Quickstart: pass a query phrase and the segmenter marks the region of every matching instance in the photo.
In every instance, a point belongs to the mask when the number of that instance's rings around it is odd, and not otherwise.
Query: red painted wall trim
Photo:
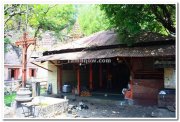
[[[102,64],[99,64],[99,85],[101,89],[103,84],[102,81]]]
[[[57,84],[57,88],[59,91],[57,92],[62,91],[62,68],[61,64],[58,68],[57,66],[57,82],[58,86]]]
[[[78,81],[77,86],[78,93],[80,96],[80,69],[78,64],[77,71],[77,83]]]
[[[92,82],[93,78],[93,76],[92,72],[93,74],[92,69],[92,65],[91,63],[89,68],[90,70],[89,74],[90,72],[89,83],[90,90],[94,89],[93,88],[93,82],[92,84],[93,80]]]

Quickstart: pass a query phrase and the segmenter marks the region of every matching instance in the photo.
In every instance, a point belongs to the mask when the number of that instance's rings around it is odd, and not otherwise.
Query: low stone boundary
[[[42,99],[41,103],[40,101],[38,106],[35,106],[35,116],[39,118],[51,118],[56,115],[59,115],[66,111],[67,111],[68,107],[68,100],[63,99],[59,98],[43,97],[43,99],[41,98],[39,99]]]

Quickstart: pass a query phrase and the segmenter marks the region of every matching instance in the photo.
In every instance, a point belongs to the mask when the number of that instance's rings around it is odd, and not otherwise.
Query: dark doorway
[[[93,69],[94,74],[93,78],[94,86],[94,91],[110,92],[113,93],[121,94],[123,88],[127,88],[128,84],[128,83],[130,80],[130,72],[129,67],[128,67],[126,62],[122,60],[121,62],[119,61],[114,60],[110,63],[108,64],[102,64],[102,81],[103,83],[102,88],[100,88],[99,83],[99,79],[100,75],[95,71],[98,71],[98,69]],[[111,82],[109,85],[109,78]],[[111,75],[111,78],[110,78],[107,77]],[[99,67],[100,66],[96,67],[99,68]],[[98,80],[95,80],[96,79]]]
[[[11,69],[11,77],[9,78],[14,78],[15,76],[15,70],[13,69]]]
[[[118,63],[116,63],[112,64],[112,70],[111,68],[112,72],[112,87],[113,85],[112,91],[121,93],[123,92],[121,92],[123,88],[127,88],[128,84],[128,83],[130,80],[130,71],[127,65],[123,60],[122,62]]]
[[[32,77],[36,77],[36,69],[34,69],[30,68],[29,71],[29,76]]]
[[[35,69],[32,69],[32,73],[31,76],[34,77],[35,75]]]

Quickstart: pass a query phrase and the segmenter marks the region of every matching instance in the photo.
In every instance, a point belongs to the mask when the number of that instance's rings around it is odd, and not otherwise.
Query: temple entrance
[[[109,92],[121,94],[121,92],[123,88],[127,88],[128,84],[128,83],[130,80],[130,71],[126,63],[127,62],[122,61],[122,62],[113,61],[112,63],[106,64],[102,64],[102,86],[101,88],[98,82],[99,82],[100,73],[98,76],[97,70],[99,66],[99,64],[94,66],[98,67],[93,69],[96,69],[95,71],[93,70],[93,72],[97,75],[94,75],[93,80],[94,87],[93,91],[96,91]]]
[[[72,86],[72,88],[76,87],[76,88],[80,87],[80,91],[86,91],[86,89],[89,90],[93,92],[99,92],[106,93],[104,92],[112,93],[121,94],[123,88],[127,88],[128,84],[128,83],[130,80],[130,71],[127,65],[127,62],[123,61],[117,61],[117,59],[112,59],[112,62],[110,63],[105,63],[99,64],[101,63],[85,64],[66,64],[62,66],[62,80],[60,84],[65,85],[63,84],[68,84]],[[77,71],[77,67],[79,67],[79,77],[77,72]],[[79,86],[78,85],[78,76],[79,78]],[[92,68],[89,67],[91,66]]]

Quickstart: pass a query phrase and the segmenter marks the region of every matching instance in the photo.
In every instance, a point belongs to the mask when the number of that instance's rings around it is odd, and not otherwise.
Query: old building
[[[157,103],[157,97],[160,89],[165,88],[175,88],[175,58],[176,54],[175,49],[175,38],[165,37],[155,33],[148,32],[144,33],[139,37],[135,39],[135,43],[131,46],[124,44],[120,43],[119,39],[117,35],[113,30],[109,30],[96,33],[90,36],[79,39],[60,46],[55,49],[44,52],[42,57],[35,60],[40,66],[45,62],[49,63],[46,68],[49,70],[48,75],[48,82],[52,84],[52,88],[54,95],[62,91],[62,86],[65,84],[69,84],[74,87],[78,89],[78,94],[81,94],[81,91],[86,88],[94,92],[98,91],[105,92],[110,92],[120,94],[122,94],[122,89],[127,87],[129,82],[131,85],[131,94],[130,98],[135,99],[144,99],[152,101]],[[110,85],[108,82],[110,79]]]
[[[12,79],[16,80],[20,80],[22,75],[22,69],[21,54],[21,50],[12,44],[8,44],[7,47],[7,52],[5,52],[4,57],[4,80],[12,80]],[[28,63],[27,66],[27,78],[30,79],[32,77],[36,77],[37,74],[36,74],[38,67],[30,63]]]

